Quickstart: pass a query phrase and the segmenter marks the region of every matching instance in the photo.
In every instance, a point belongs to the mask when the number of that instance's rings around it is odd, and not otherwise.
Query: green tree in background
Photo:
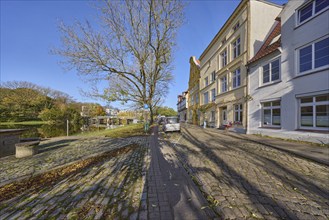
[[[78,126],[82,124],[82,119],[80,115],[81,107],[84,103],[75,102],[68,94],[55,90],[39,86],[29,82],[21,81],[10,81],[2,84],[0,88],[0,121],[11,121],[16,122],[41,120],[53,123],[65,123],[67,119],[73,124]],[[98,113],[102,111],[98,108],[98,104],[94,104]]]
[[[157,115],[166,116],[177,116],[177,110],[176,112],[173,108],[167,107],[158,107],[156,110]]]

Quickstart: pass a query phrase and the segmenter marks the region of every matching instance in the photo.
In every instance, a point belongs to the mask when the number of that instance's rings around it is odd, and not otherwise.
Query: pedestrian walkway
[[[293,154],[296,156],[316,162],[322,164],[329,166],[329,146],[327,145],[320,146],[319,144],[315,144],[311,143],[285,140],[277,138],[259,136],[257,135],[253,135],[241,134],[233,132],[215,129],[213,128],[206,128],[207,131],[214,132],[227,135],[236,138],[243,140],[249,141],[280,150],[289,153]],[[200,127],[193,125],[187,124],[186,127],[188,127],[200,129]],[[329,134],[328,137],[329,140]]]
[[[191,171],[190,175],[198,178],[201,188],[212,201],[213,209],[221,219],[247,219],[251,218],[262,219],[328,219],[329,215],[329,166],[307,160],[294,154],[285,152],[268,146],[260,141],[252,141],[232,133],[213,129],[205,129],[194,126],[188,126],[182,129],[181,136],[173,135],[170,139],[171,145],[186,168]]]
[[[13,156],[5,157],[0,159],[0,186],[8,183],[20,178],[24,178],[36,175],[50,170],[56,167],[62,166],[86,158],[111,150],[117,149],[132,143],[139,143],[144,141],[143,137],[137,138],[137,137],[118,140],[109,138],[85,138],[71,137],[56,138],[43,142],[39,145],[39,152],[36,156],[18,159]]]
[[[174,153],[168,145],[164,142],[158,142],[158,128],[155,127],[150,141],[151,155],[151,160],[148,175],[148,213],[149,219],[161,219],[165,220],[176,219],[207,219],[214,218],[215,214],[208,208],[208,204],[200,191],[190,178],[183,167],[180,164]]]
[[[307,159],[329,166],[329,145],[320,146],[316,144],[309,143],[303,142],[297,142],[284,140],[276,138],[264,137],[253,135],[238,134],[231,132],[228,134],[238,138],[239,138],[258,143],[287,152],[291,153],[297,156]],[[329,139],[329,134],[328,137]]]
[[[93,138],[65,141],[58,140],[49,142],[42,145],[43,151],[39,154],[29,158],[17,159],[13,157],[1,158],[1,164],[0,181],[12,182],[0,188],[0,220],[13,219],[127,219],[147,219],[147,212],[140,207],[140,201],[146,197],[145,189],[146,175],[148,168],[149,137],[134,137],[120,140],[105,138]],[[40,173],[32,172],[27,168],[31,167]],[[23,182],[24,192],[18,186]]]

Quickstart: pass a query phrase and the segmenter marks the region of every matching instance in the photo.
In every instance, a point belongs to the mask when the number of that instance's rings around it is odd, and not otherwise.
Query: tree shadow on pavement
[[[279,163],[275,160],[268,158],[270,157],[265,157],[259,152],[254,150],[247,147],[238,147],[231,144],[230,148],[238,151],[242,151],[246,153],[252,157],[259,167],[263,167],[269,173],[276,177],[281,181],[287,185],[291,185],[292,188],[296,188],[297,185],[298,190],[302,190],[305,196],[310,196],[310,191],[321,198],[327,200],[329,197],[329,191],[315,184],[308,179],[294,171],[291,170]],[[271,151],[275,151],[288,153],[289,156],[292,152],[283,150],[284,149],[274,147],[265,143],[260,143],[256,141],[237,136],[238,135],[231,136],[232,137],[244,141],[259,145],[263,145],[262,147],[268,148]],[[271,165],[271,169],[266,169],[263,164]],[[222,143],[223,141],[221,138],[220,142]],[[210,132],[205,132],[210,135]],[[327,181],[329,185],[329,179]],[[327,177],[329,178],[329,173]]]
[[[207,219],[215,217],[215,214],[209,209],[201,207],[208,207],[208,203],[188,175],[182,166],[178,162],[176,157],[164,141],[158,142],[157,130],[156,127],[150,143],[151,153],[151,160],[148,172],[148,185],[149,215],[149,219]],[[158,212],[160,216],[156,216]],[[167,216],[163,215],[165,212]]]
[[[39,153],[41,153],[54,150],[68,146],[70,143],[75,141],[79,139],[71,138],[73,139],[67,139],[63,140],[55,141],[49,143],[41,144],[39,146]]]
[[[196,139],[189,131],[185,129],[183,135],[185,140],[198,147],[201,151],[201,153],[215,164],[217,165],[218,169],[220,169],[227,178],[229,185],[236,188],[242,192],[247,192],[246,196],[247,195],[254,205],[260,204],[260,199],[263,204],[267,204],[273,207],[277,206],[287,214],[290,218],[294,219],[298,219],[296,215],[293,211],[288,209],[285,205],[279,202],[274,201],[270,196],[265,193],[258,187],[254,185],[250,182],[243,176],[237,172],[227,164],[224,160],[220,158],[205,144]],[[284,215],[279,217],[285,217]],[[225,144],[228,145],[228,143]]]
[[[63,219],[79,219],[92,218],[104,219],[108,216],[111,220],[115,217],[122,219],[138,217],[139,201],[141,194],[142,186],[138,187],[144,174],[141,168],[143,160],[138,157],[144,155],[145,150],[139,146],[127,152],[123,151],[107,156],[100,160],[95,157],[95,162],[62,178],[55,179],[48,184],[43,184],[42,187],[33,187],[19,195],[0,203],[0,217],[9,213],[9,217],[21,213],[25,213],[24,218]],[[128,159],[122,159],[123,154]],[[15,203],[13,207],[8,206]]]

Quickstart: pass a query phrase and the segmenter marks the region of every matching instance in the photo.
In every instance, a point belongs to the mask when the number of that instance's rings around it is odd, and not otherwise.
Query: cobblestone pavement
[[[22,177],[30,176],[47,171],[47,170],[79,160],[97,154],[114,149],[119,148],[137,140],[136,138],[119,139],[121,140],[106,138],[76,138],[72,138],[56,139],[48,141],[42,142],[39,149],[40,153],[32,157],[18,159],[14,156],[10,156],[0,159],[0,186],[13,180]]]
[[[169,135],[169,142],[192,178],[200,187],[221,219],[306,219],[329,219],[329,167],[296,157],[290,154],[256,143],[236,138],[225,131],[221,131],[196,127],[182,128],[182,134]]]
[[[172,149],[165,141],[158,141],[157,127],[150,140],[151,156],[150,166],[147,177],[148,216],[152,220],[160,220],[183,219],[194,220],[212,219],[216,217],[216,215],[212,210],[206,209],[208,203],[179,162]]]
[[[121,148],[130,143],[135,143],[137,147],[124,154],[118,155],[87,167],[80,172],[75,173],[65,178],[51,186],[46,186],[37,191],[33,190],[28,190],[22,194],[8,200],[0,202],[0,219],[116,219],[147,219],[147,207],[141,205],[146,203],[146,191],[145,186],[146,174],[150,160],[149,155],[149,137],[140,137],[117,141],[103,138],[77,140],[69,143],[65,142],[68,146],[55,147],[51,145],[54,149],[41,153],[34,157],[21,160],[17,160],[10,157],[1,159],[1,180],[6,181],[32,173],[28,170],[28,166],[33,166],[34,169],[39,171],[48,170],[52,167],[69,163],[88,156],[103,152],[110,151]]]

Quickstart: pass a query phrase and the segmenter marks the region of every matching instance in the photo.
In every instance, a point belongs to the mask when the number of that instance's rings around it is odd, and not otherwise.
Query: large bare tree
[[[131,103],[138,107],[148,104],[151,117],[153,123],[154,108],[161,102],[168,92],[168,87],[173,78],[172,69],[172,51],[175,45],[176,37],[176,33],[183,20],[183,3],[178,0],[125,0],[123,1],[103,1],[98,8],[100,11],[99,24],[98,28],[94,28],[88,21],[84,23],[78,22],[71,26],[62,24],[60,25],[63,47],[54,50],[55,53],[65,57],[65,63],[71,68],[76,68],[79,73],[90,77],[97,80],[106,80],[107,84],[106,88],[97,94],[110,101],[119,101]]]

